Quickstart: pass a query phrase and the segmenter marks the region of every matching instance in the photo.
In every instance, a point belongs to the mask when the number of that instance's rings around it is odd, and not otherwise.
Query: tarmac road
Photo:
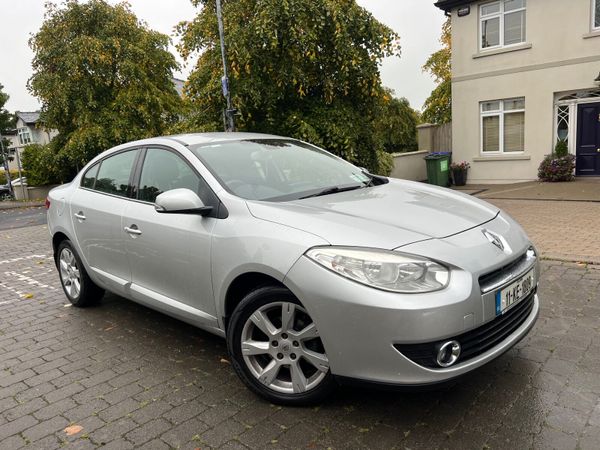
[[[38,225],[42,225],[47,223],[46,211],[44,207],[33,207],[29,208],[19,208],[0,210],[0,230],[6,230]]]

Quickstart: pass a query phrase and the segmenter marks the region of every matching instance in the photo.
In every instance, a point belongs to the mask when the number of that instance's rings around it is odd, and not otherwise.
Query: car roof
[[[174,140],[187,146],[194,145],[205,144],[214,142],[235,141],[240,140],[263,139],[289,139],[280,136],[260,133],[238,132],[214,132],[210,133],[194,133],[165,136],[162,138]]]

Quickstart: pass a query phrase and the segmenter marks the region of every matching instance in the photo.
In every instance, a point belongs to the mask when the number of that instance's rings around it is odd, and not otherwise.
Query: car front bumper
[[[401,352],[400,347],[449,340],[489,326],[497,318],[495,308],[495,292],[514,281],[518,276],[508,280],[494,291],[483,293],[479,282],[480,276],[503,266],[518,255],[525,253],[530,244],[524,233],[511,230],[524,237],[510,240],[515,253],[501,255],[486,241],[479,242],[480,229],[474,229],[444,240],[433,240],[406,247],[402,251],[431,257],[433,251],[439,252],[442,245],[454,247],[466,239],[472,246],[467,252],[479,252],[478,257],[464,261],[464,252],[453,258],[447,254],[446,262],[452,267],[451,282],[445,290],[426,294],[398,294],[379,290],[354,282],[328,270],[306,257],[300,258],[288,273],[285,283],[304,305],[315,322],[329,359],[332,373],[337,376],[377,383],[400,385],[425,385],[444,382],[465,374],[493,360],[508,350],[526,336],[538,317],[540,304],[536,290],[532,295],[530,304],[515,327],[499,341],[486,350],[446,368],[426,366],[415,362]],[[525,270],[536,270],[536,281],[539,280],[539,267],[534,260]],[[487,227],[503,227],[514,228],[514,224],[506,222]],[[457,259],[463,259],[461,267]]]

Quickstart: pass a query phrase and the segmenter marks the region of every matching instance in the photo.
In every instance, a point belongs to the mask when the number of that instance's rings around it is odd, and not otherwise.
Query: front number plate
[[[530,294],[535,286],[535,272],[533,269],[508,286],[496,292],[496,315],[501,315],[514,305]]]

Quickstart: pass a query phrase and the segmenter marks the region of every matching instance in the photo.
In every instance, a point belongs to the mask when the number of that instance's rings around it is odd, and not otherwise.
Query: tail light
[[[45,202],[45,208],[48,209],[50,208],[51,203],[49,197],[46,197]]]

